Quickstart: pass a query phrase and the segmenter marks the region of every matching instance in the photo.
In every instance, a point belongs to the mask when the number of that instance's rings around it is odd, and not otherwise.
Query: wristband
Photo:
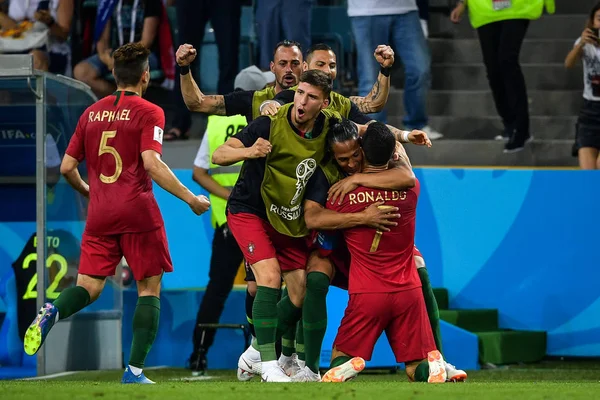
[[[380,73],[386,77],[389,77],[390,75],[391,69],[390,67],[384,68],[385,67],[380,67]]]
[[[402,131],[401,136],[401,143],[410,143],[409,136],[410,132],[408,131]]]
[[[180,73],[181,75],[185,75],[189,73],[190,72],[190,68],[188,64],[187,66],[180,67]]]

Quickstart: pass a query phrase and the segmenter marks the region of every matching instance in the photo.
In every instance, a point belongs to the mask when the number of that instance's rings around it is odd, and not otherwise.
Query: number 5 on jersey
[[[103,131],[102,133],[98,155],[109,154],[113,156],[115,160],[115,171],[113,175],[107,176],[102,173],[100,175],[100,181],[107,184],[111,184],[117,181],[122,172],[123,163],[121,157],[115,148],[107,144],[109,138],[114,138],[118,132],[115,130],[112,131]]]

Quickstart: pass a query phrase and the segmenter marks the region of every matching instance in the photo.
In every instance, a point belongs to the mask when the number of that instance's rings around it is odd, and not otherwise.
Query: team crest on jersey
[[[153,139],[161,144],[163,143],[163,129],[157,126],[154,127],[154,132]]]
[[[248,245],[248,250],[250,254],[254,254],[255,246],[253,242],[250,242]]]

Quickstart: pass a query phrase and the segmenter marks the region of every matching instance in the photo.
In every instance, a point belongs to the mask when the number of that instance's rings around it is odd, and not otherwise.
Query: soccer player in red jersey
[[[125,256],[137,282],[138,300],[133,318],[133,339],[129,364],[123,375],[122,383],[154,383],[142,373],[145,360],[157,333],[160,309],[160,286],[163,273],[173,271],[162,217],[152,191],[152,179],[164,189],[187,203],[195,214],[200,215],[211,205],[205,196],[196,196],[181,183],[161,159],[163,130],[165,121],[163,109],[141,98],[149,83],[148,50],[139,43],[130,43],[114,51],[114,76],[119,90],[89,107],[80,118],[61,165],[61,173],[73,188],[89,199],[88,215],[82,241],[77,286],[63,290],[54,303],[46,303],[25,334],[24,350],[31,355],[37,352],[55,322],[79,311],[97,299],[105,286],[106,277],[113,276],[120,259]],[[89,184],[82,179],[76,167],[86,159]]]
[[[340,201],[347,194],[358,186],[394,190],[406,189],[415,185],[415,179],[410,162],[403,147],[397,142],[394,161],[390,161],[388,171],[376,174],[362,174],[363,159],[358,132],[342,124],[338,125],[346,129],[333,129],[328,137],[331,153],[342,176],[348,176],[334,183],[333,179],[327,178],[321,168],[317,169],[309,181],[305,197],[305,219],[308,227],[319,231],[314,237],[315,241],[313,245],[316,249],[310,255],[307,267],[307,286],[305,300],[303,307],[303,321],[315,327],[324,326],[327,319],[326,298],[329,284],[347,290],[350,261],[350,255],[340,232],[332,229],[343,229],[366,224],[357,217],[367,212],[380,213],[381,218],[392,215],[389,210],[377,210],[376,203],[369,206],[361,213],[353,214],[352,218],[348,215],[325,208],[328,201]],[[442,353],[442,344],[439,323],[439,311],[422,254],[415,246],[413,253],[434,338],[438,350]],[[304,330],[306,369],[302,365],[305,376],[314,380],[318,371],[321,345],[325,334],[325,329],[313,329]],[[465,372],[446,362],[447,379],[454,381],[463,381],[468,377]],[[386,224],[392,223],[393,219],[388,222],[382,219],[380,226],[368,225],[383,231],[389,230]]]
[[[351,264],[349,274],[349,302],[334,343],[331,368],[323,377],[324,382],[339,382],[351,379],[364,368],[364,360],[370,360],[376,341],[385,330],[397,362],[405,362],[407,375],[411,381],[445,382],[447,376],[443,359],[435,344],[430,326],[413,255],[416,213],[420,187],[418,180],[413,188],[406,190],[382,190],[359,187],[349,193],[342,202],[327,203],[327,207],[343,213],[359,212],[372,204],[386,204],[379,207],[396,207],[401,216],[397,225],[388,227],[389,232],[361,226],[344,230],[344,237],[351,255]],[[395,148],[395,137],[383,123],[371,123],[362,139],[362,148],[365,159],[364,173],[377,173],[386,170]]]

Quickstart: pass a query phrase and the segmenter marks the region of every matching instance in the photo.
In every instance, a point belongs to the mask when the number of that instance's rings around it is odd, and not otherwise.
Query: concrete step
[[[556,6],[556,14],[589,14],[595,2],[590,0],[567,0],[569,1],[562,0],[558,0]]]
[[[427,148],[420,146],[407,145],[406,149],[413,166],[472,166],[551,167],[574,167],[578,166],[576,157],[571,157],[571,149],[573,140],[551,140],[541,141],[535,140],[527,145],[524,150],[516,153],[508,154],[503,153],[504,143],[499,141],[489,140],[449,140],[443,139],[434,142],[432,148]]]
[[[433,64],[442,63],[463,64],[483,63],[482,53],[478,39],[432,39],[429,41]],[[520,59],[522,63],[563,63],[566,56],[573,46],[575,40],[567,39],[528,39],[524,41],[520,55]]]
[[[185,140],[169,142],[163,142],[163,149],[162,160],[172,169],[192,169],[194,160],[202,139],[191,139],[189,140]]]
[[[497,115],[491,91],[487,90],[477,91],[451,91],[431,90],[428,96],[427,108],[429,116],[443,116],[466,117],[493,116]],[[583,99],[581,90],[563,91],[550,91],[528,90],[530,116],[578,116]],[[403,90],[392,89],[388,98],[387,108],[390,115],[404,115],[405,111],[403,98],[404,94]]]
[[[572,39],[574,42],[581,34],[585,25],[586,15],[559,14],[553,15],[544,15],[538,20],[532,21],[529,27],[526,38],[531,39]],[[441,13],[433,13],[430,17],[429,27],[430,35],[437,37],[441,36],[457,38],[477,38],[477,33],[472,27],[466,15],[459,24],[453,24],[449,19],[449,17]]]
[[[545,63],[543,64],[521,64],[526,81],[528,89],[533,90],[583,90],[583,68],[566,69],[563,64],[553,64]],[[489,88],[485,67],[481,64],[435,64],[431,66],[432,82],[431,89],[436,90],[485,90]],[[402,88],[404,84],[404,75],[398,67],[392,75],[392,85],[397,88]]]
[[[503,125],[500,117],[465,117],[443,116],[431,116],[429,119],[429,124],[444,135],[448,139],[475,139],[488,140],[493,139],[503,131]],[[530,132],[535,139],[544,140],[574,140],[576,117],[557,117],[540,116],[536,117],[530,117]],[[397,127],[402,127],[402,117],[389,117],[387,122]]]

